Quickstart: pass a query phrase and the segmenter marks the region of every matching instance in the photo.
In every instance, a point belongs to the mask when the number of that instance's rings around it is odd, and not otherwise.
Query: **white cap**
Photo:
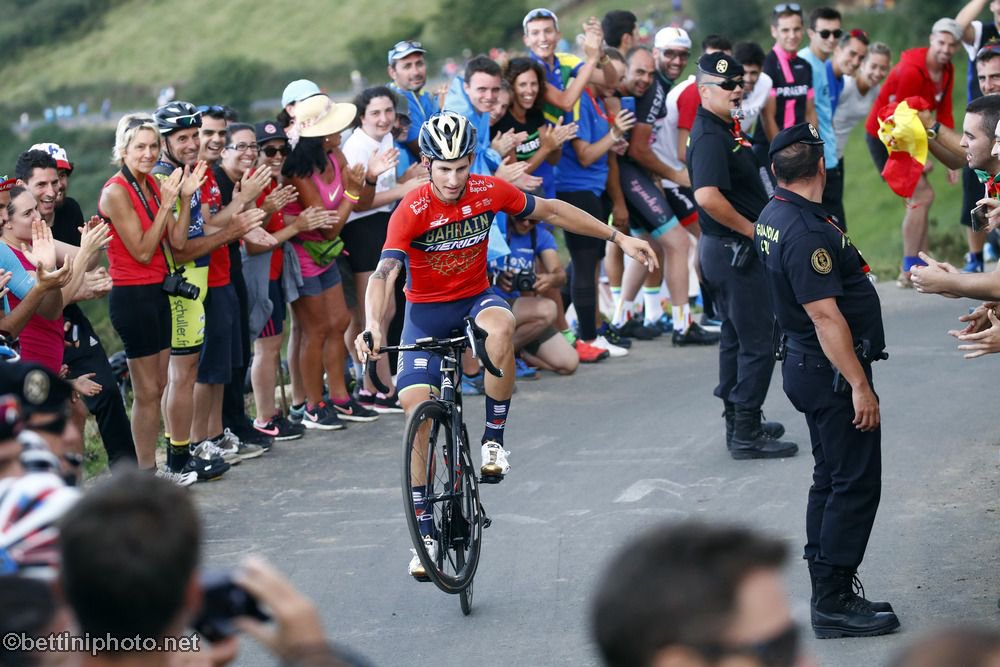
[[[687,31],[678,27],[670,26],[661,29],[656,34],[654,40],[654,47],[658,49],[663,49],[671,47],[678,47],[690,50],[692,43]]]
[[[960,25],[955,19],[949,18],[940,18],[932,26],[931,34],[942,32],[948,33],[955,37],[955,40],[962,41],[963,31]]]

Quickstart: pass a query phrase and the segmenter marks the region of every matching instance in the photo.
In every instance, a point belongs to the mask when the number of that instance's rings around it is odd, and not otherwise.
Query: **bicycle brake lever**
[[[368,375],[377,391],[387,395],[390,393],[391,389],[382,382],[378,376],[377,369],[377,362],[373,360],[369,356],[366,360],[365,366],[367,375]],[[363,332],[363,339],[371,351],[373,351],[373,338],[370,330]],[[363,377],[362,379],[362,387],[363,385]]]
[[[496,377],[503,378],[503,371],[496,367],[488,356],[485,345],[485,340],[489,333],[477,325],[472,317],[466,317],[466,334],[472,345],[474,356],[480,359],[487,371]]]

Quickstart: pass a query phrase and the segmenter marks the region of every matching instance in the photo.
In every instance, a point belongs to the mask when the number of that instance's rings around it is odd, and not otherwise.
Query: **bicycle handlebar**
[[[488,372],[499,378],[503,378],[503,372],[494,365],[488,355],[485,345],[485,340],[488,335],[486,331],[477,325],[472,317],[465,318],[467,336],[472,346],[474,356],[480,359]]]
[[[369,357],[366,361],[366,374],[368,375],[377,391],[387,395],[391,390],[379,379],[377,372],[377,362],[373,360]],[[363,338],[370,350],[373,349],[373,338],[371,332],[365,331],[363,334]]]

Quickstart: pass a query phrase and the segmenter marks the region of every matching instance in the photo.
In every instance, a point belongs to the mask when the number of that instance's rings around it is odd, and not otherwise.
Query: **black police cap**
[[[13,394],[19,398],[24,412],[28,415],[35,413],[59,413],[64,411],[72,393],[72,387],[52,371],[37,363],[0,363],[0,395]]]
[[[717,76],[729,79],[744,75],[744,69],[740,63],[731,56],[721,51],[702,55],[698,61],[698,66],[699,70],[706,74]]]
[[[769,157],[773,157],[777,152],[794,144],[799,143],[814,145],[820,145],[824,144],[816,127],[808,122],[804,122],[781,131],[775,137],[771,143],[769,151]]]

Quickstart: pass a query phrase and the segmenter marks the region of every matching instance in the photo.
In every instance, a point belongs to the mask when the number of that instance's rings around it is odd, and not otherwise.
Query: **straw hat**
[[[295,119],[299,137],[322,137],[340,132],[348,128],[355,119],[357,111],[355,105],[350,103],[335,103],[327,95],[315,95],[297,103],[295,111]]]

